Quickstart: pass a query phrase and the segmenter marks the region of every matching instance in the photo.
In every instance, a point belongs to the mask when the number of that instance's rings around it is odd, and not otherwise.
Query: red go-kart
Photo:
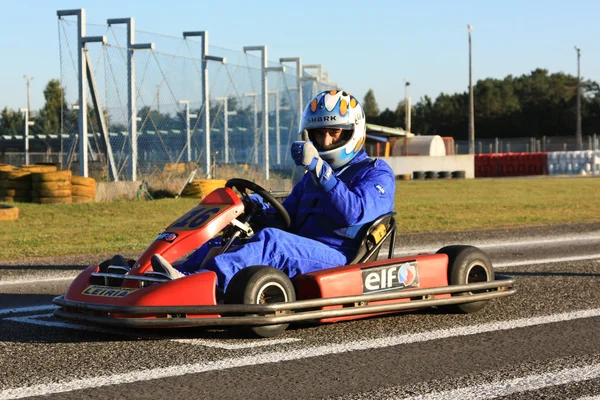
[[[271,337],[283,332],[290,323],[302,321],[330,323],[429,307],[446,307],[450,310],[469,313],[481,310],[490,299],[512,295],[515,291],[512,278],[495,276],[491,262],[484,252],[473,246],[447,246],[432,254],[422,254],[393,258],[396,230],[394,213],[386,214],[364,227],[361,244],[351,264],[296,276],[291,279],[281,271],[269,266],[253,266],[242,269],[233,277],[224,296],[216,295],[216,273],[209,270],[177,279],[151,269],[151,256],[158,253],[173,264],[210,239],[220,235],[223,245],[212,249],[207,258],[226,252],[254,235],[253,229],[269,219],[249,196],[249,191],[258,194],[276,210],[276,218],[283,228],[290,227],[290,216],[270,192],[251,182],[241,179],[229,179],[225,188],[217,189],[159,234],[138,260],[131,260],[129,265],[113,265],[109,262],[90,266],[78,275],[63,296],[56,297],[52,302],[61,307],[53,312],[56,317],[120,327],[144,328],[155,327],[233,326],[254,336]],[[388,248],[387,259],[376,260],[384,242]]]

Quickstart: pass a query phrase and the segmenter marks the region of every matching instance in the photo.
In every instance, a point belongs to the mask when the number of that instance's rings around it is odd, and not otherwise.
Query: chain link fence
[[[264,168],[267,152],[271,171],[286,175],[294,171],[289,154],[290,144],[297,139],[300,107],[298,90],[302,90],[302,103],[306,102],[319,91],[334,88],[304,72],[301,80],[294,65],[285,65],[285,72],[268,72],[268,117],[269,147],[265,147],[264,132],[262,81],[263,73],[262,60],[257,53],[226,49],[208,45],[208,55],[226,58],[225,63],[207,61],[208,75],[209,108],[203,101],[202,46],[200,38],[176,37],[135,30],[135,43],[154,43],[154,49],[134,50],[135,96],[137,119],[137,170],[140,177],[168,167],[173,164],[188,163],[200,168],[199,176],[211,174],[205,170],[206,149],[205,112],[209,113],[211,164],[218,167],[228,164],[258,169]],[[126,26],[86,24],[86,36],[106,36],[106,43],[87,43],[87,50],[100,107],[94,107],[90,91],[88,91],[88,131],[90,175],[110,175],[110,160],[107,147],[111,149],[119,180],[127,180],[130,175],[131,161],[128,102],[128,39]],[[61,81],[64,97],[60,135],[53,139],[50,151],[59,153],[59,161],[63,168],[76,170],[79,161],[78,146],[77,105],[79,101],[78,76],[78,43],[77,20],[63,17],[58,22]],[[95,113],[99,113],[107,128],[109,140],[107,144]],[[268,67],[281,67],[279,62],[268,61]]]

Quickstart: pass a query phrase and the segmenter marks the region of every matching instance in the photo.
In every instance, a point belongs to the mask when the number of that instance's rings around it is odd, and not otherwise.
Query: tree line
[[[557,136],[574,136],[577,112],[577,77],[560,72],[551,74],[546,69],[536,69],[529,74],[516,77],[509,75],[503,79],[488,78],[477,82],[474,86],[475,131],[478,138],[503,138]],[[426,95],[411,107],[412,132],[427,135],[450,136],[457,140],[468,140],[468,117],[469,95],[467,91],[461,93],[449,94],[441,93],[434,101]],[[36,123],[30,129],[30,134],[54,134],[77,131],[77,111],[65,106],[65,93],[59,81],[54,79],[49,81],[44,90],[45,105],[29,118]],[[586,135],[600,132],[600,86],[596,81],[581,80],[582,133]],[[373,89],[369,89],[362,102],[369,123],[391,127],[405,127],[405,99],[400,99],[395,110],[386,109],[380,112]],[[171,116],[145,106],[137,113],[149,130],[153,124],[159,129],[183,129],[185,124],[182,110]],[[0,114],[0,135],[22,135],[24,130],[24,120],[21,112],[4,107]],[[252,113],[251,106],[242,108],[235,96],[229,99],[229,111],[238,111],[237,115],[230,118],[230,126],[241,124],[247,125]],[[221,125],[222,112],[214,102],[211,106],[211,115],[218,116],[215,122]],[[114,131],[128,130],[124,124],[108,122],[109,130]],[[293,110],[282,111],[282,124],[291,123]],[[88,119],[94,121],[94,109],[90,105]],[[190,110],[199,115],[202,110]]]
[[[546,69],[536,69],[529,74],[516,77],[509,75],[503,79],[488,78],[479,81],[473,86],[475,130],[477,138],[503,138],[557,136],[569,136],[575,133],[577,110],[577,77],[560,72],[551,74]],[[429,96],[425,96],[412,106],[411,132],[427,135],[451,136],[456,140],[468,140],[468,130],[469,92],[460,93],[450,94],[441,93],[434,101]],[[582,134],[589,135],[600,132],[600,87],[597,82],[582,79],[581,84]],[[362,103],[369,123],[391,127],[405,128],[405,106],[404,99],[400,100],[395,110],[386,109],[380,112],[373,90],[371,88],[366,94]]]

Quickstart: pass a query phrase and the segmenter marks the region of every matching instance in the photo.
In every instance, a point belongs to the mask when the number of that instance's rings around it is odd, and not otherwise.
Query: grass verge
[[[555,178],[551,179],[516,179],[433,181],[397,181],[396,206],[399,233],[416,232],[452,231],[507,227],[547,225],[580,222],[600,222],[600,178]],[[157,234],[183,213],[197,204],[197,199],[164,199],[150,202],[125,202],[45,205],[19,203],[20,217],[15,221],[0,221],[0,260],[32,257],[141,251],[149,245]]]

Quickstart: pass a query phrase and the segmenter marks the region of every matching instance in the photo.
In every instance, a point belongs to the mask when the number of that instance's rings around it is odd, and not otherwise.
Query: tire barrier
[[[600,176],[600,150],[595,151],[591,150],[585,150],[583,151],[555,152],[548,153],[548,159],[547,164],[549,175],[589,175]]]
[[[4,171],[0,172],[0,200],[7,202],[31,202],[31,172],[24,170],[14,169],[11,171]]]
[[[39,165],[37,164],[33,164],[35,165],[20,165],[19,169],[27,171],[34,173],[38,173],[53,172],[57,171],[57,167],[54,165],[47,165],[43,164]]]
[[[87,177],[75,176],[71,176],[70,183],[71,183],[71,187],[72,203],[85,203],[94,202],[96,195],[96,189],[97,183],[95,179]]]
[[[438,172],[436,171],[426,171],[425,174],[425,179],[428,179],[433,180],[438,178]]]
[[[475,155],[475,177],[496,177],[519,176],[544,175],[548,173],[547,165],[548,153],[544,152],[536,153],[511,153],[481,154]]]
[[[452,177],[452,175],[450,171],[440,171],[438,174],[438,178],[441,179],[451,179]]]
[[[400,174],[395,177],[399,180],[405,180],[403,181],[411,180],[411,174]]]
[[[425,172],[423,171],[413,171],[413,180],[420,180],[425,179]]]
[[[19,216],[19,209],[16,207],[8,205],[4,205],[0,204],[0,221],[10,221],[17,220]]]
[[[94,202],[96,195],[96,179],[78,176],[73,176],[70,170],[57,170],[56,165],[24,165],[18,168],[7,164],[0,164],[0,201],[9,202],[34,202],[42,204],[69,203],[81,203]]]
[[[466,171],[462,170],[457,170],[459,171],[453,171],[452,174],[451,173],[453,179],[465,179],[466,177]]]
[[[224,187],[227,181],[225,180],[194,180],[186,185],[181,195],[182,197],[197,198],[201,199],[216,189]]]
[[[68,170],[62,171],[40,172],[35,172],[31,174],[32,188],[31,193],[32,201],[36,203],[43,204],[72,203],[71,179],[72,173]]]

